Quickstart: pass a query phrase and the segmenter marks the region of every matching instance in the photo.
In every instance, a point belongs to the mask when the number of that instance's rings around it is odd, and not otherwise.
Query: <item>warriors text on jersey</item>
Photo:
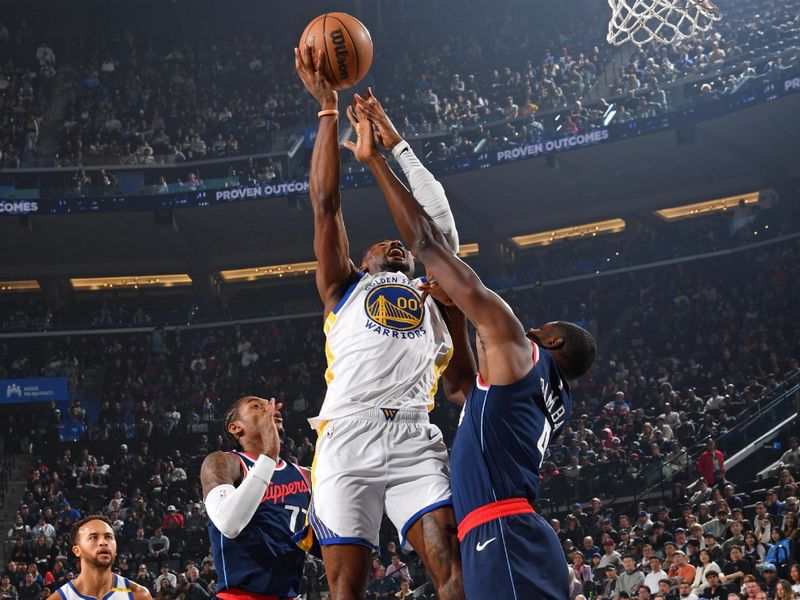
[[[235,539],[226,538],[210,520],[208,528],[215,568],[219,575],[218,590],[235,589],[263,595],[297,596],[303,572],[305,554],[291,539],[292,534],[302,529],[310,499],[310,491],[308,481],[297,466],[279,461],[263,498],[251,520]],[[243,452],[233,451],[241,463],[243,478],[255,463],[256,457]]]
[[[343,417],[371,408],[431,409],[439,378],[452,354],[452,341],[441,314],[433,299],[427,297],[424,303],[417,288],[422,279],[410,279],[403,273],[381,272],[373,275],[362,274],[352,283],[325,321],[328,390],[320,414],[309,422],[316,428],[325,420]]]
[[[112,574],[113,580],[113,586],[109,592],[101,600],[133,600],[133,590],[128,579],[116,574]],[[74,585],[71,580],[57,590],[61,600],[87,600],[88,597],[81,594]]]

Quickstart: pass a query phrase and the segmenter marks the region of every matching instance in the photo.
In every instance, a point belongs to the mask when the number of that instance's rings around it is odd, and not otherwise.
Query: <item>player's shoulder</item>
[[[201,466],[201,471],[205,468],[223,464],[239,464],[239,457],[235,452],[218,450],[213,452],[212,452],[205,457]]]
[[[63,584],[65,585],[61,586],[48,596],[47,600],[61,600],[61,590],[68,584]]]
[[[129,585],[133,594],[134,600],[152,600],[152,596],[148,588],[132,581],[128,580]]]
[[[234,485],[242,475],[242,465],[243,463],[238,455],[234,453],[219,451],[215,451],[206,456],[200,468],[200,477],[205,495],[214,487],[221,484],[230,484]]]

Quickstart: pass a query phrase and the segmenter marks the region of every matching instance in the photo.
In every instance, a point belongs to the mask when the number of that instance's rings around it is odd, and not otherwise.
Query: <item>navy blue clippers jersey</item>
[[[456,518],[460,522],[473,510],[493,502],[514,498],[525,498],[533,504],[538,494],[540,485],[539,471],[543,456],[552,436],[559,432],[569,417],[571,406],[569,388],[552,356],[548,351],[533,343],[534,366],[524,378],[512,384],[500,386],[485,386],[478,380],[470,392],[463,408],[451,455],[451,481]]]
[[[208,526],[214,564],[219,576],[218,591],[235,588],[257,594],[287,596],[298,596],[303,571],[305,554],[291,539],[291,535],[302,528],[310,499],[309,484],[304,475],[296,465],[279,461],[264,496],[252,519],[235,539],[226,538],[210,520]],[[243,478],[255,463],[256,458],[243,452],[233,451],[241,462]]]

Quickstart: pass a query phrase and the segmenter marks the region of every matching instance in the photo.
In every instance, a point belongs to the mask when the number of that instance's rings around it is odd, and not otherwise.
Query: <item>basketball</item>
[[[345,89],[353,86],[367,74],[371,65],[373,56],[373,45],[369,31],[359,20],[345,13],[331,12],[319,16],[312,20],[305,29],[300,40],[300,49],[307,45],[317,49],[322,48],[324,52],[324,70],[327,78],[337,90]]]

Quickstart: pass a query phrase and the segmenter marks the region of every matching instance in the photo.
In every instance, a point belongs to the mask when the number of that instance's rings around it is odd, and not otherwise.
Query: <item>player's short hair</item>
[[[240,418],[239,407],[242,402],[248,398],[253,397],[249,395],[245,395],[235,400],[225,413],[223,424],[223,430],[225,437],[232,445],[234,449],[239,449],[240,447],[238,438],[229,432],[229,425],[233,422]]]
[[[559,359],[558,364],[568,379],[576,379],[582,376],[591,368],[597,357],[597,347],[593,336],[585,329],[573,323],[565,321],[556,321],[557,325],[561,330],[564,341],[563,345],[558,351]]]
[[[113,524],[108,518],[102,515],[91,515],[75,522],[70,531],[70,539],[72,544],[76,545],[78,541],[78,535],[80,530],[86,523],[97,520],[104,522],[113,530]]]

